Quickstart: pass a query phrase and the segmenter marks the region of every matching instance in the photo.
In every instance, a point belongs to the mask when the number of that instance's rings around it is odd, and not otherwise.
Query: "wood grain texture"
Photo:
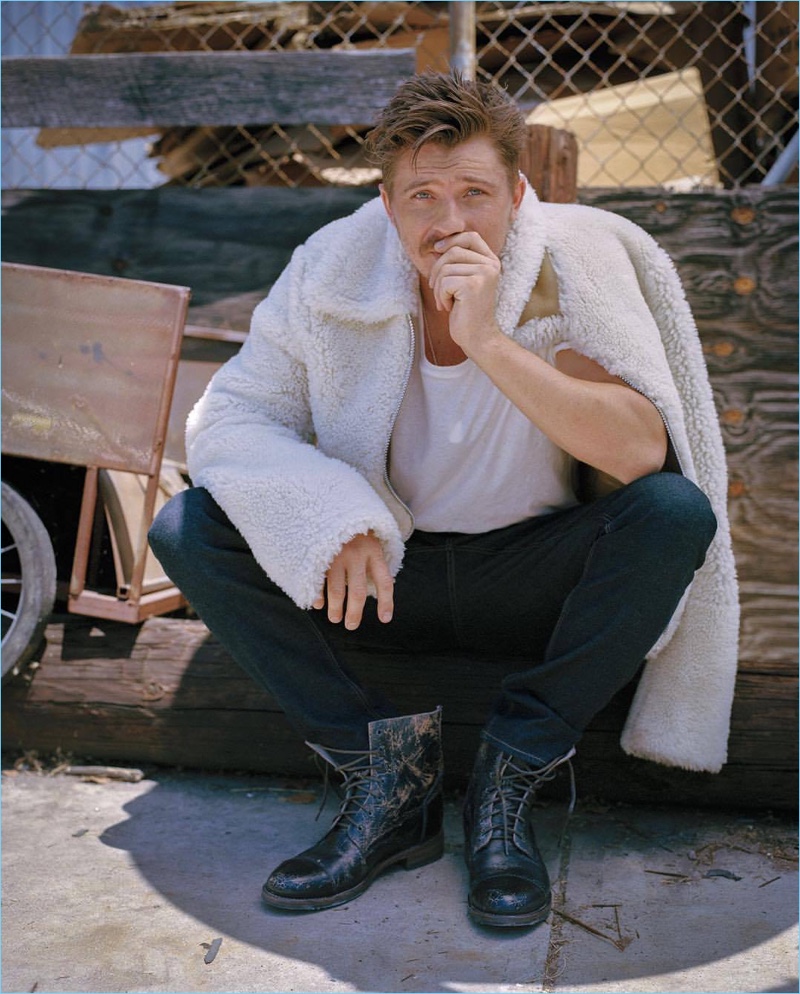
[[[415,72],[416,54],[413,49],[306,52],[172,52],[2,58],[2,127],[115,127],[223,125],[270,123],[370,124],[400,83]]]
[[[528,143],[523,149],[519,167],[542,200],[553,203],[571,203],[577,200],[578,143],[570,131],[542,125],[528,125]]]
[[[60,750],[101,760],[302,775],[313,774],[308,752],[267,693],[255,687],[197,620],[150,619],[140,627],[72,618],[48,626],[47,648],[32,679],[9,683],[3,694],[3,742],[6,749]],[[582,798],[722,806],[793,808],[796,795],[795,677],[787,676],[765,680],[743,673],[738,680],[728,764],[719,775],[700,774],[659,766],[626,756],[618,746],[619,732],[632,691],[630,687],[593,720],[584,737],[575,763]],[[348,666],[415,713],[445,701],[445,744],[448,781],[453,786],[466,783],[488,699],[511,661],[480,661],[452,655],[413,661],[406,656],[384,655],[377,666],[373,657],[354,652],[347,655]]]
[[[661,191],[582,191],[581,201],[624,215],[650,232],[674,260],[697,322],[725,442],[729,476],[729,512],[741,592],[742,614],[740,665],[746,671],[797,673],[797,402],[798,314],[797,190],[786,187],[767,191],[753,188],[727,193],[665,194]]]
[[[189,322],[247,330],[254,307],[279,276],[295,247],[326,223],[350,213],[377,195],[377,190],[356,188],[334,189],[237,188],[198,190],[165,187],[144,191],[4,191],[2,196],[3,260],[192,286]]]

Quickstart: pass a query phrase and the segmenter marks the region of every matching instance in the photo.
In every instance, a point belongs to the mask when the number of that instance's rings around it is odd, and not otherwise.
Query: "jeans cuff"
[[[481,733],[481,738],[504,752],[509,753],[537,768],[543,767],[568,753],[575,745],[579,737],[573,730],[568,730],[560,720],[561,729],[550,728],[546,730],[540,727],[535,730],[524,726],[532,723],[512,721],[498,717],[491,719]],[[520,734],[514,734],[515,729],[511,726],[516,724],[521,725]]]

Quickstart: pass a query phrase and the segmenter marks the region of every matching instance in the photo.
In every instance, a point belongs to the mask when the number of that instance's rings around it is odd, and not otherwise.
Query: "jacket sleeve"
[[[340,459],[330,458],[312,444],[313,423],[303,351],[308,338],[309,315],[302,299],[303,256],[300,248],[266,299],[254,311],[250,332],[240,352],[215,374],[204,394],[188,417],[186,436],[188,470],[194,484],[206,488],[244,538],[266,574],[302,608],[309,608],[321,591],[328,566],[345,542],[354,536],[372,530],[381,541],[391,572],[398,572],[404,547],[397,522],[382,500],[362,475]]]
[[[698,332],[672,259],[649,236],[639,237],[631,252],[642,290],[659,328],[682,410],[686,438],[696,482],[709,498],[718,521],[717,531],[703,566],[692,582],[678,626],[667,642],[660,638],[642,675],[622,734],[622,747],[632,755],[694,770],[717,772],[727,760],[727,744],[737,668],[739,621],[738,591],[727,509],[727,471],[723,441]]]

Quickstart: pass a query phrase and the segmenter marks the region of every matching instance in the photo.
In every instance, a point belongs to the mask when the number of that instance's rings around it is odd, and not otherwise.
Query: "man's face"
[[[485,137],[473,137],[451,148],[430,141],[422,147],[413,166],[411,151],[403,152],[396,165],[390,193],[381,185],[381,198],[407,253],[422,277],[427,277],[439,254],[432,246],[441,239],[466,231],[477,232],[496,256],[500,255],[513,219],[524,194],[525,184],[521,178],[511,187],[507,170],[491,140]]]

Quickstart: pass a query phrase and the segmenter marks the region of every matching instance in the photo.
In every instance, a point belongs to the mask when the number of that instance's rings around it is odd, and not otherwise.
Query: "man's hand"
[[[385,623],[391,621],[393,614],[393,594],[394,582],[385,559],[379,540],[371,533],[356,536],[346,543],[331,563],[326,575],[326,587],[313,604],[314,609],[324,609],[327,597],[328,618],[333,624],[343,621],[347,630],[356,630],[360,625],[367,596],[368,581],[372,581],[376,591],[378,618]]]
[[[428,283],[433,293],[437,310],[449,312],[449,332],[453,340],[469,355],[489,339],[500,333],[495,321],[495,309],[497,290],[502,264],[480,235],[470,230],[443,238],[433,247],[442,253],[432,267]]]

